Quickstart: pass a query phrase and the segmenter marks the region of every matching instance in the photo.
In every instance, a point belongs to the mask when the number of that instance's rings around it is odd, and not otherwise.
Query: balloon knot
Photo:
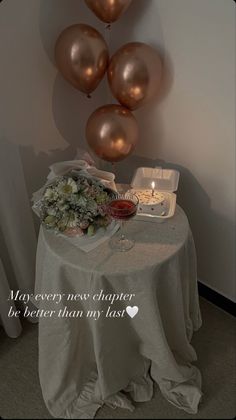
[[[90,99],[93,97],[89,94],[87,94],[87,98]]]
[[[109,30],[111,30],[111,24],[109,22],[108,26],[107,24],[105,28]]]

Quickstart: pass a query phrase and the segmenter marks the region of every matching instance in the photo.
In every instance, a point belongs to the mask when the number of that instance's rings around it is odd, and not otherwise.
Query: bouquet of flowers
[[[65,175],[56,177],[43,188],[40,199],[34,203],[33,208],[40,217],[42,222],[47,228],[59,233],[60,232],[70,236],[87,234],[91,237],[99,227],[107,227],[111,221],[109,216],[106,211],[106,205],[115,193],[110,189],[105,187],[100,180],[74,170]]]

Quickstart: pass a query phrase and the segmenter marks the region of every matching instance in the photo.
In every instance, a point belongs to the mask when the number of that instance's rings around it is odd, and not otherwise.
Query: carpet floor
[[[96,418],[101,419],[218,419],[227,419],[234,418],[236,414],[235,353],[235,344],[236,338],[235,319],[231,316],[212,305],[202,298],[200,302],[202,311],[203,327],[195,334],[192,342],[198,354],[198,360],[197,365],[200,369],[202,374],[204,395],[197,415],[190,415],[176,408],[167,402],[156,387],[153,399],[149,402],[136,404],[135,412],[119,409],[114,410],[105,406],[98,411]],[[4,419],[52,419],[45,406],[42,397],[38,376],[37,325],[24,321],[24,327],[22,335],[16,339],[9,339],[1,327],[0,332],[0,416]]]

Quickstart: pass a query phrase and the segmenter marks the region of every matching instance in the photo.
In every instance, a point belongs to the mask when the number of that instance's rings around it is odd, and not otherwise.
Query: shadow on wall
[[[104,32],[105,25],[96,18],[94,14],[90,11],[83,0],[41,0],[40,3],[39,27],[42,43],[45,51],[51,61],[54,65],[54,48],[56,40],[62,30],[71,25],[78,23],[86,23],[96,27],[100,32]]]
[[[57,128],[61,136],[65,139],[68,146],[63,149],[56,149],[52,150],[47,153],[43,152],[36,154],[33,147],[20,146],[20,152],[24,168],[25,177],[29,194],[30,195],[42,186],[49,171],[49,167],[52,163],[61,161],[74,159],[78,148],[87,149],[84,132],[87,120],[93,109],[101,105],[100,103],[103,89],[104,89],[104,80],[101,84],[90,100],[84,95],[83,95],[70,85],[58,74],[54,83],[52,99],[52,114]],[[31,161],[31,165],[27,164]]]
[[[66,142],[67,146],[63,148],[45,151],[45,144],[44,151],[36,154],[33,147],[23,146],[20,147],[20,152],[23,164],[25,177],[29,196],[43,185],[49,170],[49,166],[54,162],[74,159],[77,148],[86,148],[84,132],[84,126],[89,116],[95,108],[101,105],[104,101],[104,80],[89,100],[85,95],[78,91],[66,81],[65,81],[58,72],[54,82],[51,106],[52,108],[52,116],[59,133]],[[61,31],[66,27],[72,24],[80,22],[85,22],[97,27],[102,32],[104,26],[91,12],[86,6],[84,1],[72,0],[41,0],[39,12],[39,31],[43,48],[50,61],[54,67],[54,49],[56,40]],[[58,135],[55,129],[55,137]]]
[[[171,163],[158,159],[152,159],[134,155],[130,157],[128,167],[126,161],[122,162],[115,166],[116,180],[121,183],[130,183],[134,171],[139,167],[151,167],[160,166],[167,169],[177,169],[180,173],[180,180],[177,195],[177,202],[183,208],[187,215],[193,234],[197,251],[198,263],[198,273],[199,279],[209,284],[209,279],[212,279],[211,283],[215,284],[220,291],[223,280],[230,285],[235,271],[235,227],[234,223],[218,213],[214,212],[211,207],[211,201],[207,194],[196,179],[189,170],[179,165]],[[229,292],[228,297],[233,299],[232,293]]]
[[[75,158],[76,148],[87,148],[85,137],[85,125],[90,114],[99,106],[114,101],[108,92],[106,77],[92,96],[90,100],[72,86],[58,73],[54,82],[52,98],[52,116],[59,133],[66,142],[67,146],[61,149],[55,149],[37,153],[31,147],[21,146],[20,150],[29,194],[30,195],[42,185],[48,172],[48,168],[53,162]],[[77,22],[85,22],[94,26],[113,41],[122,33],[122,45],[132,38],[136,23],[145,18],[145,13],[153,1],[137,0],[131,4],[130,8],[117,23],[113,24],[111,32],[105,30],[105,25],[96,18],[83,1],[71,0],[41,0],[39,12],[39,30],[43,47],[50,61],[54,64],[54,46],[59,33],[66,27]],[[156,138],[161,144],[162,133],[161,122],[157,125],[158,115],[158,106],[151,105],[139,110],[136,114],[140,128],[140,139],[145,138],[145,148],[150,150],[151,156],[155,146],[155,155],[159,154],[156,148]],[[173,70],[164,72],[168,77],[168,82],[162,86],[170,88]],[[166,68],[171,69],[170,60],[162,51],[163,57],[166,64]],[[133,25],[127,24],[131,20]],[[106,164],[101,162],[100,166]]]
[[[65,27],[82,21],[90,24],[94,26],[104,35],[107,40],[110,39],[109,44],[116,44],[117,39],[122,40],[121,45],[129,41],[134,39],[135,24],[145,18],[146,12],[152,4],[152,0],[137,0],[131,3],[130,7],[124,15],[117,22],[112,25],[111,31],[105,30],[105,24],[99,21],[83,2],[85,1],[69,0],[41,0],[40,7],[40,33],[43,46],[48,57],[53,64],[54,62],[54,48],[56,40],[59,34]],[[92,99],[88,101],[85,95],[75,89],[58,74],[54,84],[52,104],[54,121],[59,131],[62,136],[70,146],[69,147],[74,153],[77,146],[87,148],[87,144],[85,138],[85,125],[90,114],[98,107],[107,103],[115,101],[107,90],[107,81],[103,80],[99,87],[92,95]],[[161,121],[160,126],[156,123],[159,119],[157,104],[152,104],[137,112],[136,116],[139,123],[140,131],[140,139],[145,138],[145,147],[151,149],[151,155],[153,155],[152,148],[155,147],[158,140],[160,150],[162,134]],[[164,70],[163,86],[160,101],[166,96],[172,86],[173,78],[173,68],[170,58],[163,48],[162,35],[160,35],[159,43],[157,40],[156,45],[150,44],[159,50],[163,60]],[[160,21],[157,26],[161,28]],[[101,162],[103,168],[105,164]],[[155,153],[159,153],[155,149]]]
[[[150,43],[149,39],[144,40],[141,31],[141,35],[135,31],[136,25],[141,24],[144,19],[144,23],[149,10],[153,5],[156,0],[133,0],[126,12],[122,15],[120,19],[111,26],[111,31],[112,45],[111,52],[112,54],[125,43],[136,41],[141,42],[145,42]],[[155,17],[156,25],[155,38],[157,41],[158,45],[163,45],[163,35],[161,22],[158,14],[156,12]],[[122,36],[119,35],[122,34]]]
[[[97,107],[110,102],[115,102],[108,91],[106,77],[89,99],[73,87],[58,73],[54,82],[52,98],[52,115],[57,129],[67,145],[64,149],[56,149],[35,154],[33,147],[21,146],[20,150],[29,196],[43,184],[48,173],[48,168],[53,162],[74,159],[78,147],[87,149],[87,144],[85,138],[85,127],[88,117]],[[66,27],[74,23],[83,22],[91,24],[112,41],[116,42],[117,37],[121,40],[120,34],[122,33],[122,45],[134,38],[135,24],[145,18],[145,13],[151,5],[152,0],[136,0],[118,22],[112,25],[110,34],[105,29],[105,25],[96,18],[83,1],[71,0],[41,0],[39,14],[39,30],[43,47],[50,61],[54,64],[54,46],[59,33]],[[135,113],[140,129],[140,153],[144,154],[148,150],[150,156],[160,156],[161,141],[163,137],[163,129],[159,114],[159,104],[150,104]],[[159,46],[162,42],[160,34],[160,40],[153,47],[159,49],[164,65],[164,79],[161,100],[167,95],[173,83],[173,68],[169,55]],[[107,163],[100,161],[100,166],[105,169]],[[129,166],[131,157],[126,159],[126,165]],[[133,25],[127,24],[133,21]]]
[[[139,142],[137,146],[137,154],[155,159],[161,156],[162,146],[165,137],[165,133],[160,112],[162,103],[166,98],[171,90],[174,79],[174,71],[173,64],[167,52],[162,48],[153,45],[153,47],[159,50],[163,65],[163,70],[162,83],[158,98],[147,104],[142,108],[138,109],[134,114],[138,122],[139,128]],[[128,162],[130,158],[125,160]]]
[[[155,20],[156,24],[154,37],[152,32],[148,36],[148,27],[145,34],[144,28],[148,18],[149,13],[152,9],[156,0],[134,0],[124,15],[112,26],[111,35],[111,52],[112,54],[125,43],[136,41],[140,42],[144,42],[150,45],[160,53],[163,65],[163,73],[162,86],[158,100],[148,104],[134,112],[136,118],[139,126],[139,142],[136,149],[136,154],[143,156],[151,156],[155,158],[160,157],[161,153],[162,144],[164,137],[164,129],[159,110],[163,101],[167,96],[172,88],[174,77],[174,70],[172,61],[165,46],[161,21],[157,9],[155,9]],[[126,164],[121,168],[129,167],[130,163],[132,166],[132,156],[125,159]],[[109,167],[105,163],[104,168]],[[141,29],[139,32],[139,26]]]
[[[85,128],[88,118],[95,108],[101,106],[102,97],[104,99],[106,90],[105,81],[103,80],[95,92],[91,94],[91,99],[87,98],[86,94],[81,93],[72,86],[71,86],[64,80],[60,74],[58,74],[55,80],[53,91],[52,104],[52,111],[54,120],[57,128],[62,136],[66,141],[75,151],[77,147],[87,148],[87,144],[85,138]]]

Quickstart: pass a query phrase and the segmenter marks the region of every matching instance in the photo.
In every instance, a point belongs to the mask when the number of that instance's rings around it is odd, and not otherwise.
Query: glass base
[[[110,241],[110,246],[113,250],[123,252],[130,250],[135,244],[135,242],[133,240],[125,238],[126,237],[120,236],[114,236]]]

